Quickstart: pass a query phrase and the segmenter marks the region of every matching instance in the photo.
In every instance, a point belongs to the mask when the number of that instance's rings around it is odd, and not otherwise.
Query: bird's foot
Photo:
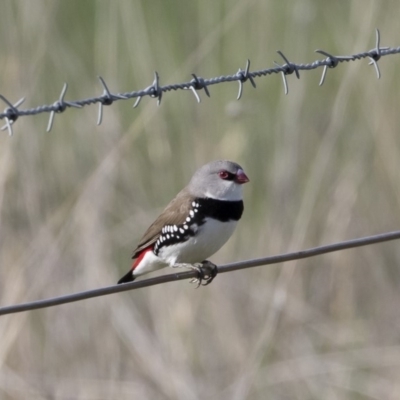
[[[197,289],[200,285],[202,286],[206,286],[211,283],[216,276],[218,272],[218,269],[216,265],[211,262],[207,260],[204,261],[190,266],[193,269],[197,271],[197,277],[192,279],[189,283],[197,283]]]
[[[205,260],[200,263],[191,264],[185,263],[179,263],[172,266],[174,268],[188,268],[197,271],[197,276],[189,281],[191,283],[197,283],[197,288],[200,286],[206,286],[211,283],[216,276],[218,272],[217,266],[208,260]]]

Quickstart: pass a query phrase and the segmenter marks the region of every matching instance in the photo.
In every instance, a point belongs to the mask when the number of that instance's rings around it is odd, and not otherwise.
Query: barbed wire
[[[169,282],[198,278],[198,271],[191,270],[186,272],[176,273],[134,282],[106,287],[57,297],[9,306],[0,307],[0,315],[11,314],[31,310],[45,308],[107,295],[156,285]],[[218,267],[218,274],[260,266],[274,264],[313,257],[324,254],[378,243],[400,239],[400,231],[394,231],[376,235],[360,238],[323,246],[308,249],[297,252],[288,253],[274,256],[247,260],[224,265]]]
[[[381,57],[400,53],[400,48],[380,47],[380,32],[376,28],[376,37],[375,48],[368,51],[347,56],[335,56],[323,50],[315,50],[327,58],[304,64],[292,63],[281,51],[277,51],[284,61],[283,66],[274,61],[275,67],[250,72],[250,60],[247,60],[245,70],[239,69],[236,74],[205,79],[192,73],[193,80],[186,82],[161,86],[159,75],[156,71],[151,85],[142,90],[123,93],[112,93],[103,78],[98,76],[104,92],[101,95],[85,99],[70,101],[65,100],[68,84],[64,83],[59,99],[52,104],[29,109],[18,109],[26,98],[22,98],[13,104],[1,93],[0,98],[8,107],[0,115],[0,119],[5,119],[5,124],[0,130],[8,130],[9,135],[13,134],[12,126],[19,117],[46,113],[50,113],[46,131],[49,132],[52,128],[55,115],[63,112],[70,108],[81,108],[88,105],[99,103],[97,125],[101,124],[103,117],[103,107],[112,105],[115,101],[132,99],[136,98],[133,108],[137,107],[143,97],[148,96],[156,99],[159,106],[164,92],[183,90],[190,90],[199,104],[201,100],[198,92],[202,90],[210,97],[209,86],[226,82],[238,82],[239,86],[237,100],[242,97],[244,84],[249,80],[254,89],[256,86],[254,79],[274,74],[281,74],[286,95],[289,91],[288,84],[286,76],[295,73],[296,77],[300,78],[299,71],[310,70],[323,67],[323,72],[319,83],[320,87],[325,81],[328,68],[336,68],[340,63],[370,58],[370,65],[374,66],[378,80],[381,75],[378,63]]]

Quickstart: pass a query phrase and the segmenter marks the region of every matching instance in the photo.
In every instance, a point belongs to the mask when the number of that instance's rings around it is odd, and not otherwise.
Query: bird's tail
[[[118,284],[126,283],[131,282],[135,280],[135,278],[133,274],[133,270],[129,270],[127,274],[122,277],[118,282]]]
[[[118,281],[118,284],[131,282],[135,280],[136,277],[133,274],[133,272],[138,265],[139,265],[146,253],[152,249],[152,246],[142,249],[139,254],[135,253],[133,257],[134,261],[131,270]]]

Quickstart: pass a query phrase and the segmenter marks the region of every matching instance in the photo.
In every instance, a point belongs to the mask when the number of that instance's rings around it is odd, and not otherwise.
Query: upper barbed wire
[[[97,124],[101,124],[103,116],[103,106],[108,106],[119,100],[137,99],[132,107],[137,107],[143,97],[148,96],[156,99],[159,106],[164,92],[180,90],[191,90],[199,104],[201,101],[198,91],[204,90],[207,96],[210,97],[209,86],[221,83],[238,81],[239,85],[237,100],[242,97],[244,83],[248,81],[256,88],[254,79],[278,73],[282,76],[285,94],[288,94],[289,90],[286,76],[295,73],[296,77],[300,78],[300,71],[316,69],[323,66],[323,70],[319,85],[324,83],[328,68],[336,68],[340,63],[370,58],[370,65],[374,66],[377,78],[381,77],[378,61],[384,56],[400,53],[400,47],[380,47],[380,32],[376,28],[376,47],[368,51],[347,56],[335,56],[323,50],[315,50],[327,58],[304,64],[292,63],[281,51],[277,51],[286,64],[281,65],[274,61],[275,67],[250,72],[250,60],[247,61],[244,71],[240,67],[236,74],[227,75],[206,79],[193,74],[193,79],[186,82],[161,86],[158,72],[154,73],[154,79],[151,85],[142,90],[122,93],[112,93],[108,88],[104,79],[99,75],[99,79],[103,89],[102,95],[85,99],[70,101],[64,100],[68,86],[65,82],[58,100],[52,104],[39,106],[35,108],[25,109],[18,109],[26,98],[22,98],[13,105],[4,95],[0,94],[0,98],[8,107],[0,115],[0,119],[5,119],[5,124],[0,130],[8,130],[9,135],[13,134],[12,126],[19,117],[46,113],[50,113],[47,129],[48,133],[52,128],[55,115],[63,112],[71,107],[78,108],[98,103],[99,105]]]

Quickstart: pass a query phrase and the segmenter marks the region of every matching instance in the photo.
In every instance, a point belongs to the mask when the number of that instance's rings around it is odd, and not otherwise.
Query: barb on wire
[[[196,278],[197,272],[193,270],[185,272],[171,274],[129,283],[101,288],[48,299],[8,306],[0,307],[0,316],[3,315],[37,309],[45,308],[111,294],[147,287],[169,282]],[[400,239],[400,231],[390,232],[346,241],[318,247],[307,249],[302,251],[255,259],[242,261],[230,264],[224,265],[218,267],[218,272],[222,273],[254,267],[279,263],[312,257],[333,252],[384,242]]]
[[[256,85],[253,78],[249,73],[250,64],[250,60],[248,59],[246,63],[246,66],[244,71],[239,68],[237,74],[240,78],[238,81],[239,85],[239,89],[237,97],[237,100],[240,100],[242,96],[243,88],[243,83],[245,83],[249,79],[252,85],[254,89],[255,87],[256,89]]]
[[[380,79],[381,75],[379,67],[377,62],[378,62],[381,57],[381,50],[384,49],[388,49],[388,47],[380,48],[380,32],[377,28],[376,31],[376,46],[375,53],[371,54],[372,55],[368,58],[372,59],[369,65],[373,64],[375,68],[377,76],[377,79]]]
[[[100,83],[102,84],[103,88],[103,93],[101,97],[99,99],[99,105],[98,116],[97,125],[100,125],[102,121],[103,115],[103,106],[108,106],[112,104],[113,104],[114,100],[119,99],[126,99],[126,96],[111,93],[103,78],[99,76]]]
[[[195,88],[195,85],[194,84],[188,87],[190,88],[187,89],[191,90],[191,91],[195,97],[197,102],[200,103],[201,103],[201,99]]]
[[[161,86],[159,75],[155,72],[152,84],[143,90],[115,94],[110,92],[103,78],[99,77],[104,90],[102,95],[95,97],[68,102],[64,100],[67,88],[65,83],[58,101],[50,105],[44,105],[34,108],[22,110],[18,108],[21,102],[12,105],[2,94],[0,98],[8,106],[3,113],[0,113],[0,119],[5,119],[6,124],[2,129],[7,129],[10,135],[12,135],[11,125],[16,121],[18,117],[34,115],[42,113],[50,113],[47,131],[52,129],[55,113],[61,113],[71,107],[81,107],[99,103],[97,123],[101,123],[103,115],[103,106],[109,105],[118,100],[136,99],[133,105],[135,109],[145,95],[156,99],[159,106],[164,92],[180,90],[190,90],[194,95],[198,103],[201,101],[197,91],[204,90],[207,96],[210,97],[209,86],[226,82],[238,82],[239,88],[237,99],[242,98],[243,88],[243,83],[249,80],[254,88],[256,87],[254,79],[274,74],[281,74],[286,95],[289,90],[286,76],[295,73],[298,79],[300,75],[300,71],[311,70],[322,67],[323,70],[319,85],[324,83],[328,68],[335,68],[341,63],[368,58],[375,69],[378,80],[381,75],[378,64],[381,57],[400,53],[400,47],[380,47],[380,31],[376,29],[375,48],[368,51],[347,56],[335,56],[323,50],[316,50],[316,52],[325,56],[327,58],[304,64],[299,64],[289,61],[282,51],[277,51],[285,62],[284,66],[275,62],[275,67],[250,72],[250,61],[248,60],[244,71],[239,68],[238,73],[231,75],[225,75],[208,79],[201,78],[194,74],[192,81]]]
[[[9,107],[10,108],[6,108],[4,113],[7,115],[5,117],[6,123],[1,129],[3,132],[6,128],[8,130],[9,136],[13,135],[12,125],[17,119],[19,115],[18,114],[18,108],[25,100],[25,98],[22,98],[15,103],[14,105],[10,102],[2,95],[0,93],[0,97]]]
[[[103,113],[103,106],[106,105],[110,105],[114,102],[113,101],[111,94],[104,80],[100,75],[99,78],[101,85],[102,83],[103,88],[103,92],[102,99],[99,103],[98,116],[97,125],[99,125],[102,123]]]
[[[64,82],[64,85],[60,94],[59,98],[53,105],[54,108],[51,110],[47,128],[45,131],[50,132],[53,126],[55,113],[60,113],[65,111],[67,107],[71,107],[80,108],[83,106],[75,102],[68,102],[64,101],[65,96],[68,88],[68,84]]]
[[[162,95],[163,91],[160,89],[159,80],[159,76],[157,72],[155,72],[154,80],[152,86],[151,85],[152,92],[150,95],[150,97],[155,98],[157,98],[157,103],[158,107],[161,103]]]
[[[352,60],[352,56],[335,56],[325,51],[318,49],[315,52],[326,56],[326,63],[324,66],[322,75],[321,79],[319,83],[319,87],[320,85],[321,87],[325,80],[327,69],[328,68],[333,68],[337,67],[340,62],[350,61]]]
[[[198,102],[200,102],[200,98],[197,93],[198,90],[200,90],[204,89],[205,92],[208,97],[210,97],[210,93],[205,82],[203,78],[199,77],[195,74],[194,73],[192,74],[193,78],[190,82],[190,88],[193,88],[194,90],[193,92],[198,100]]]
[[[159,106],[161,102],[162,97],[163,89],[159,84],[159,76],[157,72],[155,72],[154,77],[153,83],[147,88],[145,90],[147,93],[146,94],[153,98],[157,98],[157,105]],[[133,108],[136,108],[139,104],[143,96],[138,96],[137,100],[136,101],[133,106]]]
[[[276,52],[283,58],[286,63],[283,66],[274,61],[274,63],[280,70],[284,86],[284,91],[286,96],[288,93],[288,87],[286,75],[289,75],[295,72],[297,78],[300,79],[300,75],[298,70],[298,66],[295,64],[290,62],[283,53],[279,50]]]

